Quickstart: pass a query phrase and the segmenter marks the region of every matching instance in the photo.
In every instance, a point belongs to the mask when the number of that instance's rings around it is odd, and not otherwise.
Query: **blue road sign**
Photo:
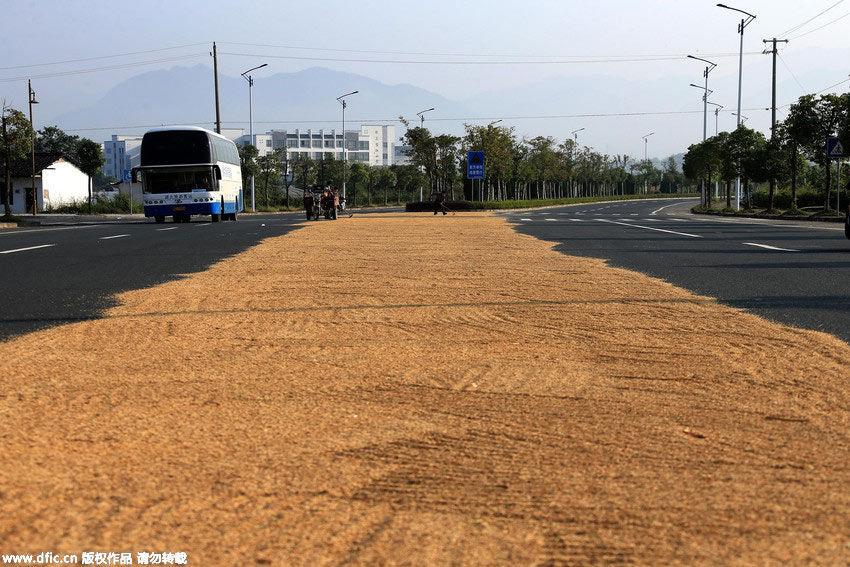
[[[485,160],[483,151],[470,151],[468,154],[468,160],[467,179],[484,179],[484,168]]]
[[[123,172],[123,182],[131,182],[131,170],[129,169],[124,169]]]
[[[842,159],[850,157],[841,141],[836,137],[827,137],[827,155],[828,159]]]

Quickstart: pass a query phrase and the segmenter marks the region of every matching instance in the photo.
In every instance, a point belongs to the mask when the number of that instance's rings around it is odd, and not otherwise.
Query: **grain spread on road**
[[[608,267],[603,261],[560,255],[551,245],[514,232],[502,217],[472,213],[453,216],[371,215],[317,222],[174,282],[119,295],[120,304],[99,319],[48,329],[0,345],[0,553],[186,551],[191,566],[447,565],[845,565],[850,559],[850,346],[828,335],[783,327],[634,272]]]

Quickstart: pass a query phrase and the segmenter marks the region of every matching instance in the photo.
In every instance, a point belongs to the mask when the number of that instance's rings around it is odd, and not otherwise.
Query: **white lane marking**
[[[620,216],[620,213],[613,213],[612,216]]]
[[[677,222],[687,222],[686,219],[676,218],[671,218],[666,220],[669,220]]]
[[[557,222],[557,219],[549,218],[547,218],[543,220],[547,221],[556,222]]]
[[[104,240],[120,238],[124,237],[128,237],[131,235],[127,234],[119,234],[121,235],[117,235],[102,237],[98,239],[100,240]]]
[[[799,252],[799,250],[782,248],[768,245],[755,243],[745,242],[744,245],[754,246],[770,250],[778,251],[793,252]]]
[[[662,207],[651,212],[650,215],[655,215],[662,210],[669,207],[675,206],[680,204],[682,203],[674,203]]]
[[[25,251],[51,247],[55,246],[55,244],[48,244],[46,245],[41,245],[29,247],[10,250],[0,251],[0,254],[8,254]]]
[[[645,218],[640,220],[648,222],[660,222],[660,220],[658,219]]]
[[[155,229],[158,231],[165,231],[174,230],[178,228],[179,227],[169,227],[165,228]]]
[[[533,221],[533,219],[529,218],[520,218],[521,221]]]
[[[839,227],[823,226],[831,223],[807,221],[786,221],[778,223],[769,219],[759,219],[743,218],[739,219],[727,217],[702,218],[702,216],[694,215],[695,220],[706,222],[712,222],[730,224],[749,224],[763,226],[820,230],[835,231],[844,231],[843,226]],[[813,223],[808,225],[794,224],[798,222],[808,222]]]
[[[567,219],[573,222],[585,222],[584,219]]]
[[[70,230],[88,228],[95,228],[102,225],[81,225],[79,226],[67,226],[51,228],[25,229],[27,230],[15,229],[11,229],[7,231],[0,231],[0,236],[19,235],[19,234],[39,232],[39,233],[66,230]]]
[[[603,222],[636,228],[638,228],[655,231],[667,233],[689,237],[696,238],[703,238],[702,236],[674,231],[656,228],[643,226],[634,224],[614,221],[605,219],[597,219]]]
[[[630,216],[639,216],[639,213],[630,213]]]

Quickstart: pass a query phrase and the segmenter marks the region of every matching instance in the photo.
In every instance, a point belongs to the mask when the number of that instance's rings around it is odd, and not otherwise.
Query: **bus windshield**
[[[146,170],[144,176],[144,193],[158,194],[199,191],[217,191],[218,187],[211,167],[200,170],[167,170],[163,171],[153,170]]]

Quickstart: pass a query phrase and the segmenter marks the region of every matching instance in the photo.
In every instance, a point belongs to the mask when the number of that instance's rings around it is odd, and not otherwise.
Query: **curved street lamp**
[[[420,118],[421,120],[421,127],[424,127],[424,114],[427,112],[435,110],[433,107],[416,113]]]
[[[738,29],[740,36],[739,67],[738,95],[737,114],[737,126],[741,125],[741,114],[742,70],[743,39],[745,27],[754,20],[756,16],[745,11],[719,3],[716,6],[726,9],[732,10],[743,14],[747,17],[741,19]],[[735,210],[738,211],[740,207],[740,176],[736,180]]]
[[[704,88],[704,118],[703,141],[705,141],[707,137],[707,97],[712,92],[708,88],[708,75],[717,65],[710,61],[692,55],[688,55],[689,58],[707,63],[707,65],[704,71],[705,85],[706,86],[697,88]],[[698,86],[693,84],[690,86]]]
[[[33,207],[32,214],[37,216],[38,206],[38,193],[36,189],[35,178],[35,129],[33,123],[32,104],[39,104],[35,97],[35,93],[31,85],[31,80],[28,80],[29,100],[29,118],[32,131],[31,146],[31,184],[33,196]],[[132,204],[132,199],[130,201]]]
[[[345,111],[347,104],[344,98],[359,93],[357,90],[337,97],[336,100],[340,102],[342,106],[342,150],[343,172],[343,193],[342,198],[345,199],[346,195],[347,167],[346,155],[345,124]]]
[[[249,133],[251,146],[252,145],[256,147],[256,141],[254,136],[253,127],[252,91],[253,83],[253,78],[249,73],[255,70],[265,67],[268,64],[263,64],[241,73],[248,83],[249,87]],[[255,201],[255,179],[253,174],[250,181],[251,193],[251,202],[252,212],[256,212]]]
[[[715,109],[716,127],[715,135],[719,134],[718,121],[719,111],[724,108],[724,106],[719,104],[708,101],[707,103],[716,107]]]
[[[644,162],[648,160],[647,155],[648,137],[654,135],[654,132],[650,132],[649,134],[642,136],[643,139],[645,143],[645,157]],[[646,186],[647,180],[645,176],[644,183],[644,194],[648,193],[647,192],[647,184]]]

